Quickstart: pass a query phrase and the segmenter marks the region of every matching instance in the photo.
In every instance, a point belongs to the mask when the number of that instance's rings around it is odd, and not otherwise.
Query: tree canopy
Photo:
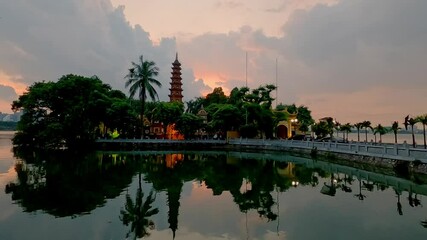
[[[18,131],[13,139],[15,145],[38,147],[47,149],[52,148],[81,146],[93,142],[100,130],[99,125],[103,123],[116,127],[121,123],[122,127],[127,121],[130,125],[131,120],[129,112],[130,108],[124,95],[112,89],[109,85],[105,84],[96,76],[90,77],[86,77],[70,74],[62,77],[56,82],[37,82],[30,86],[26,92],[13,102],[12,107],[13,111],[24,111],[17,128]],[[122,117],[127,117],[127,119],[122,119]]]

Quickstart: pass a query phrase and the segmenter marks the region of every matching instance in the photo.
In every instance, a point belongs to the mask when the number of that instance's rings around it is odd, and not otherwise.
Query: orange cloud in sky
[[[26,84],[20,83],[16,80],[22,79],[22,76],[18,75],[12,76],[8,75],[4,72],[0,70],[0,85],[9,86],[13,88],[18,95],[22,95],[26,90],[26,89],[28,86]]]
[[[16,94],[21,95],[26,91],[27,85],[18,82],[17,80],[21,79],[22,77],[18,75],[16,76],[10,76],[0,70],[0,85],[7,86],[13,88]],[[12,113],[11,106],[12,102],[7,99],[2,99],[3,96],[0,96],[0,112],[8,113]]]
[[[230,91],[231,90],[224,86],[223,87],[223,83],[225,83],[227,81],[228,77],[214,72],[207,72],[195,71],[195,77],[198,79],[203,79],[205,84],[212,88],[218,87],[222,87],[223,90],[226,94],[227,96]],[[208,91],[200,93],[204,96],[205,96],[213,91]]]
[[[173,1],[162,0],[152,1],[126,0],[111,0],[112,4],[116,7],[120,5],[125,5],[124,13],[132,25],[139,24],[150,33],[150,37],[155,41],[163,37],[179,36],[178,41],[185,39],[190,39],[195,36],[209,32],[220,33],[227,33],[238,29],[243,26],[247,25],[257,29],[262,29],[265,34],[272,36],[281,36],[283,33],[281,29],[284,23],[286,23],[294,12],[300,10],[308,10],[318,5],[331,5],[336,4],[339,0],[304,0],[282,1],[277,0],[271,1],[248,0],[232,1],[195,1],[191,0]],[[165,24],[165,17],[171,20]]]

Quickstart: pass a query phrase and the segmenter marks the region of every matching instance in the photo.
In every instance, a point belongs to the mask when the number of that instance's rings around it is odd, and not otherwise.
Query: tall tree
[[[206,95],[205,102],[206,107],[212,104],[225,104],[227,101],[227,97],[224,92],[221,86],[216,88],[214,88],[213,92]]]
[[[426,132],[427,118],[427,114],[423,114],[425,115],[421,115],[416,117],[416,121],[421,123],[423,126],[423,134],[424,146],[425,150],[427,148],[426,139]]]
[[[412,144],[415,149],[416,146],[414,131],[414,126],[417,122],[417,119],[415,119],[411,117],[408,116],[410,115],[407,115],[404,120],[404,124],[406,131],[409,125],[410,127],[411,125],[412,140]]]
[[[154,110],[153,108],[154,119],[159,121],[163,123],[163,133],[166,134],[168,124],[176,123],[176,122],[183,113],[184,111],[184,105],[180,102],[175,102],[177,101],[173,102],[160,102]]]
[[[201,109],[204,103],[205,99],[201,97],[197,97],[193,100],[186,101],[187,107],[185,111],[187,113],[197,114],[200,109]]]
[[[354,124],[354,128],[355,126],[357,130],[358,142],[360,142],[360,130],[363,126],[363,123],[361,122]]]
[[[398,123],[399,122],[395,121],[392,123],[391,130],[393,131],[395,138],[395,144],[397,144],[397,136],[398,130],[402,129],[400,128]]]
[[[183,134],[185,139],[189,139],[193,138],[196,132],[201,129],[204,128],[203,119],[202,119],[198,116],[191,113],[184,113],[177,118],[175,128],[182,134]]]
[[[374,128],[373,128],[375,136],[378,133],[380,136],[380,143],[382,143],[382,135],[386,134],[388,131],[388,129],[384,127],[380,124],[379,124]]]
[[[368,140],[367,137],[368,128],[372,130],[373,130],[372,125],[371,127],[371,122],[369,121],[363,121],[362,123],[362,127],[365,128],[365,141],[367,144]]]
[[[153,101],[158,97],[157,92],[153,85],[160,87],[163,85],[154,77],[158,76],[159,70],[154,61],[144,61],[143,56],[141,55],[138,63],[132,62],[132,68],[129,69],[129,73],[125,77],[127,80],[125,84],[126,88],[130,86],[129,91],[131,99],[137,94],[141,102],[141,120],[142,134],[142,138],[144,138],[144,117],[145,105],[147,94]]]
[[[348,141],[348,133],[351,132],[352,125],[349,123],[345,123],[347,124],[341,125],[340,130],[343,131],[344,134],[346,134],[346,137],[343,138],[345,139],[343,140]]]
[[[96,138],[97,129],[101,122],[105,122],[108,117],[107,111],[114,111],[113,102],[118,102],[121,100],[116,98],[118,92],[113,92],[110,97],[111,86],[105,84],[96,76],[90,77],[86,77],[70,74],[62,77],[56,82],[37,82],[30,86],[27,91],[16,101],[12,103],[12,110],[17,111],[24,111],[18,126],[18,131],[13,140],[15,145],[25,145],[34,147],[49,148],[57,148],[65,145],[70,148],[93,143]]]

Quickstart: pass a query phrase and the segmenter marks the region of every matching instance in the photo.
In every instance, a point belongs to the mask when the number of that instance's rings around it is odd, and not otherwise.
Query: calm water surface
[[[20,153],[15,157],[11,152],[10,135],[3,132],[0,137],[0,239],[132,239],[144,237],[150,239],[272,239],[427,239],[427,228],[423,227],[423,221],[427,221],[427,185],[419,184],[400,178],[338,165],[285,155],[209,152],[161,153],[157,152],[98,153],[82,156],[58,154]],[[420,182],[425,180],[418,177],[413,181]]]

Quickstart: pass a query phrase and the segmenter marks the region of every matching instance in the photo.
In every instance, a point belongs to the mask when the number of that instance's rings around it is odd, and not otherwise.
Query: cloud
[[[7,100],[12,101],[17,99],[17,95],[15,91],[12,87],[8,86],[7,86],[0,84],[0,96],[2,96],[2,100],[3,99]]]
[[[233,9],[242,7],[245,5],[241,2],[237,1],[225,0],[227,1],[222,0],[221,1],[217,1],[215,4],[215,7],[220,8],[229,9]]]
[[[300,12],[294,15],[291,21],[283,27],[287,37],[283,39],[283,45],[287,47],[282,49],[283,55],[300,61],[314,72],[318,73],[314,83],[315,89],[322,86],[327,86],[334,83],[336,89],[366,89],[373,85],[379,86],[383,84],[402,85],[404,80],[406,85],[422,84],[424,80],[420,70],[426,66],[425,59],[427,48],[424,43],[427,38],[427,28],[423,23],[427,18],[419,9],[427,9],[427,3],[414,1],[406,3],[394,0],[390,1],[359,1],[342,1],[338,4],[328,7],[319,5],[308,12]],[[411,76],[410,80],[406,80],[407,76]]]
[[[190,33],[185,39],[169,36],[152,43],[150,33],[141,25],[129,23],[123,7],[113,7],[109,0],[71,0],[64,4],[46,0],[32,1],[17,0],[13,1],[0,0],[1,7],[0,36],[0,74],[0,84],[13,87],[19,95],[24,87],[36,81],[58,79],[62,74],[73,73],[90,76],[96,75],[114,87],[125,91],[123,79],[132,61],[137,61],[140,54],[144,54],[144,58],[155,61],[160,69],[159,79],[164,86],[158,91],[161,100],[168,100],[171,64],[178,49],[183,69],[184,99],[188,100],[217,86],[222,86],[226,92],[235,87],[244,86],[247,78],[249,87],[254,88],[267,83],[278,83],[278,102],[303,104],[313,108],[313,113],[319,116],[330,115],[334,117],[352,120],[361,119],[389,122],[407,113],[420,114],[424,111],[422,92],[427,92],[425,77],[427,66],[427,15],[423,13],[427,6],[427,1],[376,0],[313,0],[269,2],[259,6],[259,2],[249,1],[240,6],[238,1],[215,1],[225,8],[215,10],[210,3],[196,3],[191,11],[200,11],[193,16],[188,8],[178,8],[179,15],[171,8],[165,6],[165,12],[156,12],[163,25],[169,25],[187,11],[190,15],[185,15],[185,22],[173,31]],[[362,97],[366,108],[359,112],[349,111],[359,102]],[[273,35],[271,25],[276,26],[279,21],[282,26],[280,34]],[[412,102],[396,100],[398,96],[412,99]],[[380,116],[376,114],[384,109],[394,109]],[[216,32],[222,26],[230,30]],[[344,112],[355,113],[351,117]],[[275,22],[268,24],[265,19]],[[343,106],[344,101],[350,106]],[[191,27],[193,22],[196,30]]]
[[[340,0],[300,0],[298,1],[286,0],[281,2],[279,5],[272,7],[266,9],[265,11],[271,13],[284,13],[287,15],[291,14],[295,11],[298,10],[309,10],[315,6],[320,5],[327,5],[329,6],[337,3]]]
[[[416,115],[425,112],[423,92],[427,92],[427,83],[425,79],[427,66],[427,24],[427,15],[423,13],[427,6],[427,1],[417,1],[381,0],[373,2],[366,0],[343,0],[337,1],[305,1],[308,7],[296,9],[282,26],[283,36],[269,36],[260,29],[253,29],[249,26],[224,34],[207,33],[199,36],[186,43],[179,43],[179,47],[188,51],[195,69],[195,76],[203,78],[211,86],[225,86],[229,89],[245,82],[245,53],[248,52],[248,83],[251,88],[276,81],[275,61],[278,60],[277,74],[278,92],[278,102],[303,104],[313,109],[314,115],[320,117],[328,115],[347,121],[371,120],[375,123],[383,122],[387,124],[409,113]]]
[[[34,1],[17,0],[13,1],[0,0],[2,19],[0,23],[0,28],[2,32],[0,36],[0,73],[6,76],[20,76],[14,78],[11,85],[17,92],[21,93],[17,86],[27,86],[36,81],[48,80],[55,81],[65,74],[72,73],[87,76],[97,75],[105,82],[109,84],[114,88],[128,92],[124,89],[125,77],[132,60],[137,62],[139,55],[143,54],[145,59],[155,61],[160,70],[159,79],[164,87],[158,91],[160,100],[168,101],[168,87],[170,80],[170,68],[175,56],[176,48],[176,40],[172,38],[163,38],[155,45],[150,39],[150,34],[139,25],[131,26],[124,15],[124,7],[113,7],[109,0],[71,0],[64,3],[46,0]],[[189,79],[194,80],[195,76],[187,75]],[[191,92],[197,93],[200,89],[192,89]],[[188,72],[189,65],[182,67]],[[194,88],[201,86],[193,84]],[[3,94],[0,98],[5,101]]]

